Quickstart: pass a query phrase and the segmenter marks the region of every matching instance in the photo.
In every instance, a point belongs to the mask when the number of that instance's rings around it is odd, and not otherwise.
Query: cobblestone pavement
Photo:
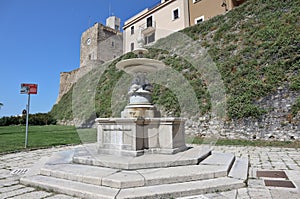
[[[247,147],[225,146],[216,146],[213,150],[221,152],[229,152],[234,154],[238,157],[248,157],[250,161],[248,187],[236,190],[196,196],[185,198],[194,199],[219,199],[226,198],[233,199],[237,198],[250,199],[300,199],[300,149],[276,148]],[[38,150],[4,155],[0,156],[0,199],[8,198],[21,199],[37,199],[41,198],[54,199],[74,199],[75,197],[49,192],[30,187],[26,187],[18,182],[24,172],[30,171],[31,167],[42,158],[50,157],[52,153],[73,148],[71,145],[70,147],[64,147]],[[288,177],[296,186],[296,188],[286,188],[266,187],[263,182],[263,180],[256,177],[256,170],[284,170],[288,176]]]

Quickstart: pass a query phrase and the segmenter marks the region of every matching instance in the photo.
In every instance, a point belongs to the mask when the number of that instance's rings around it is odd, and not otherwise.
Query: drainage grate
[[[260,177],[275,178],[283,178],[288,179],[288,178],[285,172],[283,171],[257,171],[256,174],[258,178]]]
[[[16,169],[12,171],[11,174],[14,175],[21,175],[25,174],[28,170],[29,169]]]
[[[265,186],[277,187],[290,188],[296,188],[292,181],[286,180],[264,180]]]

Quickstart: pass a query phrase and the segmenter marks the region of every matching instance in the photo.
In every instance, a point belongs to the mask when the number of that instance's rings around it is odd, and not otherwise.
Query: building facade
[[[192,26],[198,24],[211,18],[215,16],[223,14],[244,2],[246,0],[188,0],[189,2],[189,16],[190,26]]]
[[[106,21],[106,25],[100,24],[101,23],[96,23],[86,31],[82,33],[81,39],[80,50],[80,67],[86,66],[93,62],[98,61],[106,62],[115,58],[123,54],[123,36],[120,30],[120,19],[114,16],[110,16]]]
[[[174,32],[178,31],[187,27],[200,23],[218,15],[223,14],[244,2],[246,0],[161,0],[160,4],[151,9],[146,9],[142,11],[136,15],[126,21],[123,27],[124,33],[123,39],[124,43],[124,53],[130,52],[137,47],[137,40],[139,36],[139,32],[141,31],[145,41],[145,45],[150,45],[159,39],[167,36]]]
[[[184,28],[189,26],[188,9],[188,0],[162,0],[160,4],[151,9],[146,9],[141,12],[133,17],[126,21],[123,27],[124,33],[123,40],[124,38],[124,53],[130,52],[137,47],[137,40],[141,31],[143,37],[146,45],[154,42],[161,38],[165,37],[172,33],[180,30]]]

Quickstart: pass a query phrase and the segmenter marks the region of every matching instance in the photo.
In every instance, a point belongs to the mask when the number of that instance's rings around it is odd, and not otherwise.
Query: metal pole
[[[29,114],[30,100],[30,94],[28,94],[28,102],[26,107],[27,111],[26,116],[26,127],[25,142],[25,148],[27,148],[28,142],[28,124]]]

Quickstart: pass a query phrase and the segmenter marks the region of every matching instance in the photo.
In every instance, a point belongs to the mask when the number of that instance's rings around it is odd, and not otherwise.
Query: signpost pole
[[[28,102],[26,106],[26,124],[25,141],[25,148],[27,148],[28,142],[28,129],[29,117],[30,101],[30,94],[37,94],[37,89],[38,85],[36,84],[29,84],[23,83],[22,82],[21,87],[20,93],[23,94],[28,94]]]
[[[26,107],[27,111],[26,116],[26,126],[25,141],[25,148],[27,148],[28,142],[28,126],[29,114],[30,100],[30,94],[28,94],[28,102]]]

